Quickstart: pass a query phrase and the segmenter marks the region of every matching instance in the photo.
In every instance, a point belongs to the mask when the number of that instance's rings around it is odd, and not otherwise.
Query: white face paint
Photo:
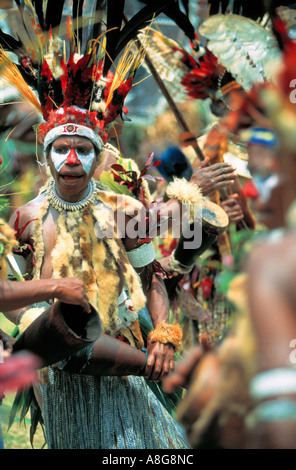
[[[79,147],[78,149],[65,147],[57,148],[53,146],[50,153],[50,156],[57,172],[59,173],[64,164],[74,165],[73,161],[78,161],[82,166],[84,170],[87,175],[89,174],[95,157],[95,153],[94,149],[90,150],[84,150],[83,152],[79,152]]]
[[[255,186],[258,191],[260,199],[262,199],[263,202],[267,202],[270,197],[272,190],[280,183],[280,179],[278,175],[273,173],[266,178],[262,178],[262,177],[258,175],[254,175],[253,177],[253,181]]]

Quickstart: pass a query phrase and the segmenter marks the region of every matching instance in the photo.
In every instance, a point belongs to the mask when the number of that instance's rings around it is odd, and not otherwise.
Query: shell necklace
[[[50,205],[60,212],[64,211],[79,211],[84,209],[88,205],[96,200],[97,189],[96,184],[93,178],[89,183],[88,192],[85,198],[77,202],[73,203],[68,202],[63,200],[57,193],[56,188],[56,184],[54,179],[51,179],[48,184],[47,191],[47,196],[49,200]]]

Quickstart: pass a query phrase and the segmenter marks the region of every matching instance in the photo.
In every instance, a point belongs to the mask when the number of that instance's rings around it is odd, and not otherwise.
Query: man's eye
[[[77,148],[77,153],[84,155],[88,155],[86,154],[90,153],[90,150],[85,148]]]
[[[56,153],[61,154],[66,154],[68,151],[69,150],[65,147],[58,147],[54,149]]]

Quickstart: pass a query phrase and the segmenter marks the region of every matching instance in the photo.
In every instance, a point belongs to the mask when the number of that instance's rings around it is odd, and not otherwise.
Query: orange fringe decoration
[[[151,331],[149,336],[150,342],[159,342],[164,344],[171,343],[174,347],[177,353],[181,349],[182,343],[182,331],[179,324],[169,324],[163,321],[153,330]]]
[[[17,67],[12,61],[6,52],[0,46],[0,72],[1,78],[7,86],[11,86],[15,88],[19,95],[21,100],[28,103],[36,110],[41,114],[42,112],[40,103],[34,93],[31,89],[27,84],[19,71]]]

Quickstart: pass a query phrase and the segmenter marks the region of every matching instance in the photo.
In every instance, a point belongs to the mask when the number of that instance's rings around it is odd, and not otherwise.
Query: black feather
[[[248,0],[234,0],[232,3],[228,0],[209,0],[209,14],[214,15],[219,13],[219,10],[223,14],[227,13],[231,13],[239,15],[255,20],[262,19],[267,10],[265,4],[265,0],[257,0],[256,5]]]
[[[13,52],[17,54],[22,49],[23,45],[21,41],[17,40],[10,35],[5,33],[0,29],[0,43],[3,49],[7,51]]]
[[[189,0],[181,0],[187,16],[189,17]]]
[[[42,9],[43,4],[43,0],[32,0],[32,3],[35,9],[36,13],[41,29],[44,30],[45,24],[44,25],[44,20],[43,7]]]
[[[119,40],[115,50],[113,60],[116,58],[128,43],[130,40],[135,39],[139,31],[149,25],[152,19],[157,16],[162,12],[164,8],[173,3],[174,3],[174,0],[154,0],[149,2],[149,4],[143,8],[135,15],[129,20],[121,30]]]
[[[188,15],[182,12],[177,4],[176,3],[168,7],[163,10],[163,13],[176,23],[176,24],[186,35],[190,40],[194,40],[195,38],[195,33],[194,28],[192,24],[189,19]]]
[[[27,84],[34,89],[36,89],[37,85],[37,76],[32,73],[31,73],[21,65],[19,64],[15,64]]]
[[[119,40],[123,19],[125,0],[117,0],[116,7],[115,9],[111,1],[107,2],[107,31],[106,38],[106,48],[107,52],[104,64],[103,75],[105,75],[109,69],[112,63],[111,58],[114,58],[114,54]],[[111,29],[115,27],[117,29]]]
[[[54,0],[48,0],[45,16],[45,20],[44,29],[45,31],[49,31],[51,27],[54,30],[56,35],[58,35],[58,30],[61,23],[62,16],[65,0],[59,0],[58,2]]]
[[[194,28],[189,18],[189,0],[182,0],[182,3],[185,10],[185,13],[181,11],[178,1],[175,1],[170,5],[164,8],[162,12],[164,14],[174,22],[186,35],[191,41],[195,38],[194,33]],[[140,0],[141,3],[150,4],[150,0]]]

